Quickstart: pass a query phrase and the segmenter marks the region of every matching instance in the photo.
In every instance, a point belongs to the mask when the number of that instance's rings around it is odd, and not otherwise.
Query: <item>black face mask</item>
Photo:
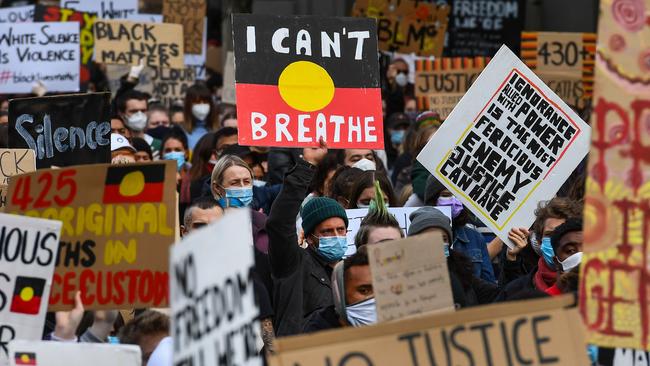
[[[172,129],[169,127],[161,126],[154,127],[156,128],[146,130],[146,133],[156,139],[161,140],[170,133]]]

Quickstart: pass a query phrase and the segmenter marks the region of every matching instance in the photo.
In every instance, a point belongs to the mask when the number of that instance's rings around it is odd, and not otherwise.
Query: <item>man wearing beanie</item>
[[[332,267],[343,257],[347,247],[346,237],[348,221],[344,208],[333,199],[322,197],[313,198],[300,210],[301,205],[307,194],[317,164],[323,159],[327,152],[325,144],[321,141],[321,147],[313,149],[307,148],[303,150],[303,156],[285,176],[283,187],[272,206],[266,226],[269,239],[269,256],[274,284],[274,308],[275,312],[274,325],[276,336],[286,336],[301,333],[305,319],[315,311],[333,305],[331,282]],[[295,223],[297,214],[301,215],[305,241],[308,245],[307,249],[303,249],[299,246]]]

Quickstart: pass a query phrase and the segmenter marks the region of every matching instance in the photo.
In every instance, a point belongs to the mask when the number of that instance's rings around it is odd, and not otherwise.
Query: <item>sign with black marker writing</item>
[[[152,88],[151,93],[153,97],[158,99],[164,106],[171,107],[173,102],[184,99],[187,89],[196,83],[197,78],[195,68],[191,66],[187,66],[183,69],[151,69],[151,78]]]
[[[55,262],[58,251],[59,239],[62,223],[58,221],[27,217],[0,213],[0,272],[0,296],[3,300],[0,304],[0,364],[5,365],[9,362],[10,354],[7,353],[7,346],[10,341],[17,339],[40,340],[42,336]]]
[[[171,333],[174,337],[174,365],[218,364],[226,358],[230,365],[262,365],[262,359],[257,351],[256,342],[260,328],[257,319],[259,312],[255,300],[252,272],[254,264],[253,248],[253,239],[250,231],[238,229],[250,227],[250,214],[245,210],[234,210],[216,222],[189,235],[170,248],[170,292],[172,328]],[[214,258],[215,244],[225,255]]]
[[[78,23],[42,22],[44,23],[0,23],[0,94],[21,93],[31,93],[35,83],[39,82],[43,83],[48,92],[62,92],[79,91],[80,75],[80,32]]]
[[[31,23],[34,19],[34,5],[27,5],[25,6],[21,6],[5,8],[0,8],[0,23],[10,23],[14,24],[19,23]]]
[[[10,177],[20,174],[36,171],[35,151],[30,149],[0,149],[0,212],[4,211],[4,208],[7,204],[6,199]]]
[[[140,347],[136,345],[122,345],[94,343],[43,341],[27,341],[19,340],[9,343],[10,366],[34,365],[43,366],[80,365],[107,366],[142,366],[142,353]]]
[[[204,25],[206,13],[206,0],[163,0],[163,15],[165,23],[182,24],[184,33],[184,51],[188,54],[201,54],[203,49],[203,39]]]
[[[29,148],[36,152],[37,165],[38,169],[53,166],[64,166],[110,162],[110,93],[105,92],[16,99],[10,100],[9,107],[9,147],[14,148]]]
[[[84,12],[95,13],[101,19],[127,19],[138,14],[138,0],[60,0],[60,7],[72,9]]]
[[[173,68],[180,69],[184,68],[183,28],[180,24],[151,23],[110,20],[97,20],[94,25],[95,45],[95,57],[97,62],[111,64],[139,65],[142,61],[145,65],[152,67]]]
[[[417,159],[470,210],[509,246],[515,245],[508,240],[508,231],[514,227],[528,227],[533,223],[538,202],[551,199],[589,150],[591,128],[511,52],[507,47],[503,46],[480,75],[443,124],[419,155]]]

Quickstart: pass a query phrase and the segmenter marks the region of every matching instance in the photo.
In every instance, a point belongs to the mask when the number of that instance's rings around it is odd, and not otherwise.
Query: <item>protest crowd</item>
[[[145,2],[109,0],[0,2],[0,365],[390,365],[650,365],[647,266],[650,129],[649,0],[601,0],[595,29],[578,32],[543,32],[524,30],[524,0],[469,1],[356,0],[344,16],[281,16],[219,1],[203,0]]]

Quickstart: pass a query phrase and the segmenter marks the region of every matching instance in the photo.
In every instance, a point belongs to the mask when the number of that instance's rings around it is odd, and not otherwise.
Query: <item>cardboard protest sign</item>
[[[97,14],[100,19],[125,19],[138,14],[138,0],[60,0],[60,4],[61,8],[68,8],[83,12],[93,13]]]
[[[446,259],[443,249],[443,238],[441,233],[433,233],[426,235],[421,235],[404,239],[378,243],[368,248],[368,256],[372,277],[374,294],[376,301],[378,322],[384,322],[394,320],[429,312],[448,312],[454,310],[454,305]]]
[[[33,22],[34,18],[34,5],[28,5],[24,6],[21,6],[5,8],[0,8],[0,23],[10,23],[14,24],[19,23],[28,23]]]
[[[115,309],[135,307],[165,307],[168,302],[168,246],[174,242],[177,219],[176,208],[176,168],[173,162],[161,163],[117,165],[104,164],[77,166],[58,169],[45,169],[15,177],[10,182],[6,212],[60,220],[63,224],[60,248],[50,301],[50,310],[70,309],[73,305],[74,293],[82,289],[82,298],[86,309]]]
[[[260,329],[257,319],[259,312],[255,300],[252,272],[254,266],[253,239],[250,230],[239,230],[250,225],[250,213],[246,210],[237,210],[226,215],[215,223],[194,232],[170,248],[170,289],[172,316],[171,332],[174,336],[174,365],[204,364],[209,365],[218,365],[226,353],[230,364],[245,365],[262,365],[262,360],[257,351],[255,344]],[[216,248],[225,254],[218,259],[213,256]],[[192,331],[193,328],[202,330],[199,332]],[[205,306],[212,303],[217,306]]]
[[[276,353],[268,359],[271,366],[331,365],[371,365],[378,366],[401,365],[510,365],[520,364],[539,365],[589,365],[586,355],[584,337],[576,309],[564,309],[563,305],[569,303],[567,298],[542,299],[462,309],[454,313],[425,316],[372,326],[340,330],[275,340],[274,344]]]
[[[6,199],[10,177],[20,174],[35,171],[36,167],[35,155],[34,150],[28,149],[0,149],[0,212],[4,211],[4,207],[6,206]]]
[[[439,113],[442,119],[446,119],[458,102],[476,79],[485,66],[489,62],[489,58],[484,57],[464,58],[438,58],[434,60],[428,60],[420,59],[415,61],[415,93],[419,110],[430,110]]]
[[[0,23],[0,94],[19,93],[31,93],[34,84],[39,81],[44,84],[48,92],[78,91],[80,79],[80,49],[79,24],[73,23],[44,22],[46,23]]]
[[[233,52],[228,51],[227,54],[225,63],[224,67],[222,95],[221,99],[223,103],[226,103],[236,105],[235,73],[235,64],[234,56]]]
[[[47,220],[0,213],[0,272],[0,296],[3,300],[0,304],[0,364],[6,365],[10,356],[7,352],[7,344],[11,341],[17,339],[39,340],[42,336],[55,261],[58,252],[59,238],[62,225],[60,221]]]
[[[437,4],[413,0],[356,0],[354,4],[353,15],[359,17],[369,17],[377,19],[377,32],[380,49],[385,51],[407,53],[414,53],[421,56],[433,56],[438,57],[442,56],[443,47],[450,11],[450,6],[443,4]]]
[[[521,33],[524,27],[526,0],[495,0],[491,1],[477,0],[449,0],[452,9],[449,21],[448,34],[448,41],[443,54],[448,57],[458,57],[493,56],[504,43],[518,55],[521,41]]]
[[[584,217],[584,256],[581,264],[579,301],[583,319],[588,331],[588,341],[596,345],[613,348],[627,348],[650,351],[650,301],[647,286],[650,281],[648,254],[650,242],[648,226],[650,215],[648,204],[650,181],[648,174],[648,158],[650,151],[647,117],[650,110],[650,78],[647,65],[650,30],[646,23],[645,9],[650,8],[650,0],[628,3],[617,1],[611,3],[601,2],[598,31],[598,46],[591,122],[593,129],[586,187]]]
[[[201,53],[203,48],[203,35],[206,12],[206,0],[163,0],[163,17],[165,23],[174,23],[183,25],[184,43],[184,49],[186,53],[195,54]]]
[[[472,212],[509,246],[515,245],[508,240],[508,231],[514,227],[529,227],[534,221],[534,212],[539,201],[551,199],[570,174],[587,153],[589,145],[590,127],[556,95],[504,45],[476,80],[440,128],[419,155],[417,159]]]
[[[80,81],[80,86],[82,91],[87,90],[87,85],[90,80],[90,69],[92,60],[94,39],[93,34],[93,25],[96,18],[96,14],[81,12],[70,9],[61,8],[56,6],[45,6],[36,4],[34,14],[34,20],[38,22],[67,22],[74,21],[79,23],[80,31],[80,50],[81,58]]]
[[[543,32],[523,32],[522,37],[521,52],[522,60],[559,96],[570,106],[581,109],[588,105],[592,95],[593,88],[596,42],[596,33],[565,33]]]
[[[9,344],[10,366],[30,365],[47,366],[76,365],[111,366],[117,365],[124,366],[142,366],[142,357],[140,347],[136,345],[121,345],[94,343],[60,342],[49,341],[14,341]]]
[[[133,22],[124,20],[120,21],[114,20],[97,20],[94,25],[95,47],[95,57],[97,62],[111,64],[139,65],[141,62],[151,67],[175,68],[180,69],[184,68],[183,30],[181,25],[176,24]]]
[[[9,147],[14,148],[28,148],[36,151],[37,167],[42,168],[53,166],[65,166],[83,164],[103,163],[110,162],[110,93],[88,93],[82,94],[39,97],[9,100]]]
[[[195,84],[197,79],[195,69],[192,67],[186,67],[183,69],[152,69],[151,75],[152,89],[152,96],[158,99],[165,106],[170,107],[175,100],[183,100],[186,92],[188,88]]]
[[[376,28],[374,20],[358,18],[340,18],[305,16],[271,16],[235,14],[233,18],[233,27],[239,144],[257,146],[284,146],[295,147],[316,146],[322,136],[331,148],[365,148],[382,149],[384,140],[378,65]]]

